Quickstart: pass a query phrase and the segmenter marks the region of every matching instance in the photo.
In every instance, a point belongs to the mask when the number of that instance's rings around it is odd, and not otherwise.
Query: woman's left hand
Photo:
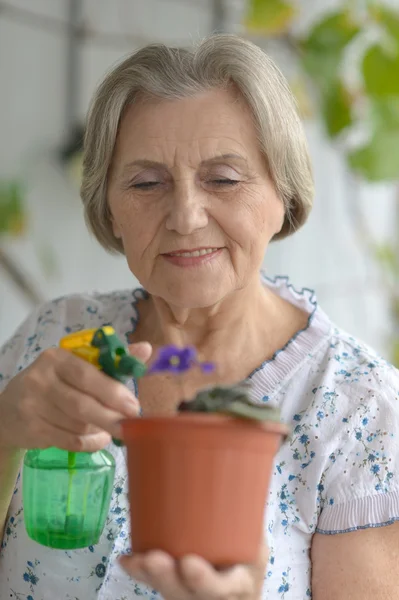
[[[263,545],[256,564],[250,565],[238,565],[223,571],[218,571],[202,558],[195,556],[187,556],[176,562],[172,557],[162,551],[153,551],[146,554],[121,557],[120,564],[130,576],[158,591],[165,600],[260,600],[268,557],[268,551]]]

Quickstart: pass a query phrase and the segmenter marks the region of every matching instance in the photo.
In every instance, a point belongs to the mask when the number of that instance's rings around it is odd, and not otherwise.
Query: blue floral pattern
[[[264,278],[265,285],[309,314],[308,325],[283,348],[251,374],[253,401],[279,407],[284,421],[291,426],[291,435],[276,456],[265,512],[265,533],[271,553],[265,575],[264,598],[268,600],[306,600],[312,597],[309,552],[313,535],[317,532],[328,535],[373,526],[387,525],[399,519],[398,443],[399,423],[399,376],[397,371],[368,348],[332,325],[317,303],[313,292],[309,290],[296,291],[285,277],[272,281]],[[27,537],[24,527],[20,476],[16,483],[0,552],[0,597],[22,600],[126,600],[139,596],[153,600],[161,598],[156,592],[132,580],[118,567],[117,556],[131,552],[126,461],[125,449],[110,445],[116,463],[116,474],[110,509],[102,537],[97,545],[74,551],[55,551],[36,544]],[[119,335],[128,337],[138,321],[137,302],[148,297],[144,290],[139,290],[87,296],[78,295],[57,299],[34,312],[0,351],[0,391],[16,373],[25,368],[46,348],[57,345],[63,334],[89,327],[97,327],[111,323]],[[134,381],[128,384],[134,390]]]

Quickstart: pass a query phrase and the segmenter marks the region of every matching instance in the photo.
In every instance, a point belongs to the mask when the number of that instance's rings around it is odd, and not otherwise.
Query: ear
[[[122,235],[120,227],[116,222],[114,218],[111,218],[111,222],[112,230],[114,235],[117,239],[121,239]]]
[[[289,208],[288,208],[284,205],[284,201],[277,197],[279,202],[279,205],[277,210],[276,211],[276,221],[274,235],[275,236],[279,234],[283,228],[285,224],[287,218],[289,218],[288,214]]]

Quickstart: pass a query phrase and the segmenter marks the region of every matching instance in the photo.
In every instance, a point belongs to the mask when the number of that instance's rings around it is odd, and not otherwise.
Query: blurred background
[[[320,303],[336,323],[373,346],[387,358],[399,365],[399,1],[251,0],[0,0],[0,343],[6,340],[37,303],[72,292],[95,291],[132,287],[136,284],[122,257],[107,255],[85,230],[79,196],[82,128],[90,97],[106,71],[132,50],[152,41],[183,46],[215,31],[234,32],[253,40],[273,56],[295,91],[308,136],[316,181],[315,207],[307,225],[291,239],[273,244],[264,260],[267,273],[289,275],[295,287],[315,288]]]

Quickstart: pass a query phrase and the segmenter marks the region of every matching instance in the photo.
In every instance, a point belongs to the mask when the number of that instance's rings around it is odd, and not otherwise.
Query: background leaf
[[[399,96],[399,50],[395,55],[391,55],[380,45],[376,44],[369,48],[365,54],[363,59],[362,70],[365,87],[366,92],[372,96],[378,97]]]
[[[393,344],[392,361],[394,365],[398,368],[399,368],[399,340],[395,340]]]
[[[25,231],[26,221],[26,217],[24,207],[22,185],[16,181],[11,181],[7,182],[0,182],[0,234],[19,235]]]
[[[371,3],[369,7],[369,13],[372,18],[378,23],[382,26],[395,42],[399,49],[399,15],[398,11],[393,10],[387,6],[381,3]]]
[[[330,136],[333,137],[337,136],[340,132],[352,124],[351,101],[351,96],[341,81],[334,80],[324,94],[322,102],[322,108],[327,130]]]
[[[311,76],[324,88],[329,86],[331,81],[336,79],[341,62],[343,51],[358,33],[360,31],[359,27],[353,20],[350,12],[347,9],[330,14],[322,20],[317,23],[310,32],[309,36],[301,41],[301,47],[303,52],[302,59],[304,67]]]
[[[399,130],[399,96],[391,96],[383,98],[372,98],[370,106],[370,119],[373,130],[384,129],[391,129],[391,128]]]
[[[369,143],[365,146],[350,153],[348,159],[351,167],[370,181],[391,180],[399,180],[399,130],[381,130],[376,132]]]
[[[388,243],[383,244],[379,244],[375,249],[375,254],[376,258],[381,264],[383,266],[394,275],[397,275],[399,272],[399,260],[396,254],[395,249],[393,245]]]
[[[247,15],[245,19],[245,24],[249,31],[256,33],[263,34],[273,35],[285,32],[288,28],[292,21],[296,11],[293,5],[283,0],[250,0]]]

